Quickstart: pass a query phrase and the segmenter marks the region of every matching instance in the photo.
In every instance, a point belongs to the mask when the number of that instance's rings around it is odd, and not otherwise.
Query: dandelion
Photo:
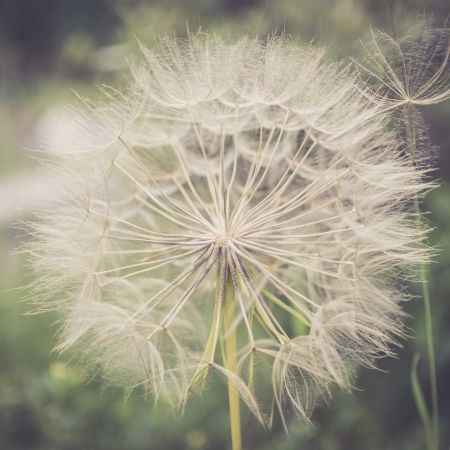
[[[415,164],[422,164],[430,159],[432,148],[427,133],[427,129],[421,113],[419,107],[435,104],[450,98],[450,78],[449,74],[450,40],[450,30],[446,25],[442,28],[432,27],[431,18],[424,17],[411,27],[406,35],[397,40],[380,31],[374,31],[372,40],[366,47],[366,60],[364,65],[356,63],[364,82],[364,90],[370,99],[381,105],[387,110],[397,110],[396,121],[396,128],[401,131],[405,140],[411,141],[412,156]]]
[[[431,18],[423,18],[410,28],[406,35],[397,40],[380,31],[372,32],[373,40],[367,48],[367,62],[366,66],[358,65],[362,70],[378,81],[380,89],[371,91],[375,97],[384,102],[401,103],[411,103],[415,105],[428,105],[440,102],[448,98],[450,93],[448,68],[450,52],[450,37],[448,28],[434,28],[431,24]]]
[[[38,279],[35,290],[38,309],[58,308],[64,318],[58,350],[73,348],[103,369],[104,379],[130,387],[141,386],[156,398],[162,394],[176,406],[183,406],[190,393],[203,387],[211,373],[219,373],[228,382],[233,446],[240,449],[239,397],[263,424],[270,425],[277,410],[285,426],[291,412],[307,419],[318,399],[329,397],[333,386],[350,389],[356,366],[374,367],[378,358],[392,354],[399,337],[403,336],[401,302],[408,298],[395,280],[407,275],[408,267],[427,258],[411,210],[412,199],[424,191],[423,171],[411,167],[407,157],[396,151],[399,142],[385,130],[379,108],[366,99],[349,68],[323,62],[323,51],[283,38],[273,38],[264,43],[246,38],[231,42],[198,33],[179,43],[166,38],[155,51],[143,49],[144,60],[132,66],[133,79],[124,93],[105,87],[105,104],[86,104],[75,113],[69,141],[52,153],[54,173],[65,176],[65,200],[57,203],[33,225],[36,238],[30,251]]]

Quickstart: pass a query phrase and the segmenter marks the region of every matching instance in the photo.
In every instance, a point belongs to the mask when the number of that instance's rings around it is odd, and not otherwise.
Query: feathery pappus
[[[124,91],[104,87],[104,101],[96,104],[84,100],[84,107],[73,109],[70,133],[54,150],[46,169],[64,179],[64,197],[38,216],[32,227],[35,238],[29,251],[38,280],[33,295],[38,310],[57,308],[64,316],[58,350],[74,349],[102,368],[105,380],[131,387],[142,386],[157,398],[162,394],[175,405],[183,405],[190,393],[202,387],[213,371],[225,377],[260,421],[269,425],[276,409],[283,419],[291,411],[307,419],[318,399],[329,396],[333,387],[350,388],[356,366],[374,367],[377,358],[393,354],[398,338],[403,335],[401,302],[409,298],[396,280],[406,275],[410,266],[427,258],[411,206],[414,198],[428,188],[423,171],[398,150],[400,143],[385,127],[382,105],[369,99],[351,68],[325,62],[323,50],[281,36],[263,42],[247,38],[231,41],[199,33],[182,42],[164,38],[155,50],[142,49],[143,57],[132,65],[132,78]]]

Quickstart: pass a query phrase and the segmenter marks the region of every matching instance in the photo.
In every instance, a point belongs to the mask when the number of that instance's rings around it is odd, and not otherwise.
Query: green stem
[[[438,404],[437,383],[435,357],[434,346],[431,308],[429,292],[426,274],[426,265],[422,262],[419,267],[420,275],[420,279],[424,301],[425,324],[427,349],[429,366],[432,413],[433,433],[433,441],[428,446],[430,450],[438,450],[439,446],[439,427]],[[405,109],[405,131],[408,147],[413,164],[416,164],[415,155],[416,157],[416,148],[414,136],[413,121],[410,104]],[[421,228],[421,212],[418,198],[416,196],[414,200],[414,205],[416,216],[417,226]]]
[[[235,296],[234,287],[230,276],[228,276],[225,288],[224,309],[224,327],[225,349],[225,368],[236,374],[237,372],[237,358],[236,335],[236,328],[234,327],[235,313]],[[241,450],[242,446],[240,420],[240,413],[239,394],[232,380],[228,378],[228,387],[230,414],[230,420],[232,440],[232,450]]]
[[[290,313],[290,314],[298,319],[305,325],[309,328],[311,327],[311,323],[301,314],[293,308],[288,305],[287,305],[281,300],[269,291],[265,290],[262,290],[263,294],[265,295],[272,301],[280,307]]]
[[[431,308],[431,305],[427,280],[425,263],[421,263],[419,268],[420,270],[420,278],[424,302],[425,321],[427,349],[429,366],[432,413],[434,444],[434,448],[437,450],[439,447],[439,427],[438,404],[437,383],[435,357],[433,332]],[[416,213],[420,215],[420,207],[417,198],[415,200],[415,205]]]

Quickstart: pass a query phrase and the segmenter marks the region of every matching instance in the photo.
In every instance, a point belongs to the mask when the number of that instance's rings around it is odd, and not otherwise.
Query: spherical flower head
[[[144,50],[144,60],[133,65],[133,78],[125,93],[109,89],[105,103],[96,107],[87,102],[71,131],[71,140],[55,153],[52,167],[58,179],[64,178],[65,200],[57,203],[33,225],[36,239],[30,251],[38,278],[36,303],[40,309],[54,307],[61,311],[64,318],[59,349],[74,348],[103,369],[105,380],[133,387],[142,386],[156,397],[161,394],[176,405],[183,404],[191,392],[202,387],[212,371],[226,376],[258,419],[267,424],[275,406],[283,418],[289,409],[307,419],[318,397],[329,396],[333,385],[349,388],[356,365],[373,367],[376,359],[392,353],[392,345],[402,333],[400,301],[406,298],[393,281],[406,271],[409,265],[425,259],[409,209],[412,199],[426,188],[421,175],[397,149],[398,143],[382,126],[383,117],[363,95],[350,71],[323,62],[323,51],[284,38],[275,38],[262,42],[245,38],[232,42],[198,33],[181,42],[165,39],[155,51]]]

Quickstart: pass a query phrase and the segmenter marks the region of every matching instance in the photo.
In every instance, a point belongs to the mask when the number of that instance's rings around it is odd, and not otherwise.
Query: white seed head
[[[65,177],[65,200],[54,205],[33,225],[36,238],[30,252],[39,281],[36,286],[36,303],[40,309],[53,307],[61,310],[64,320],[59,349],[76,348],[103,368],[105,379],[131,386],[142,385],[156,396],[163,393],[172,401],[182,403],[195,387],[203,384],[210,370],[230,378],[244,401],[261,421],[266,421],[274,404],[283,418],[288,406],[307,419],[319,395],[329,395],[332,386],[350,387],[354,365],[373,366],[376,358],[392,354],[392,345],[402,333],[400,301],[407,298],[394,282],[409,266],[425,258],[410,210],[411,200],[425,189],[421,171],[398,151],[398,142],[385,130],[378,109],[362,95],[355,77],[347,70],[323,62],[323,52],[280,37],[264,43],[244,38],[234,43],[199,34],[182,43],[166,39],[156,51],[143,49],[145,60],[133,65],[133,78],[127,91],[106,90],[106,101],[98,107],[88,103],[77,114],[78,134],[71,129],[71,139],[55,154],[54,172]],[[239,361],[235,372],[224,365],[219,341],[236,328]],[[226,291],[233,290],[236,304],[232,329],[224,329],[223,314]],[[273,386],[264,387],[264,372]]]

